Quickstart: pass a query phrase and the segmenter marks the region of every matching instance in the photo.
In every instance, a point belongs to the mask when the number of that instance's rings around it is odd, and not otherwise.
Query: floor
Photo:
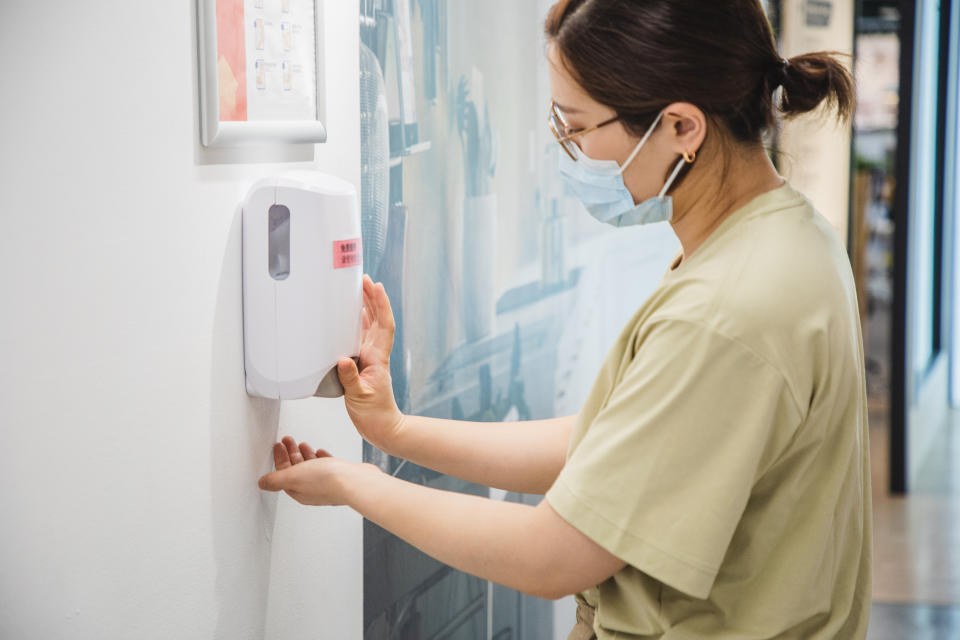
[[[893,497],[887,494],[887,448],[886,407],[874,405],[871,412],[871,453],[873,469],[874,557],[873,605],[868,640],[960,640],[960,411],[954,413],[950,422],[944,426],[940,438],[910,494],[905,497]]]

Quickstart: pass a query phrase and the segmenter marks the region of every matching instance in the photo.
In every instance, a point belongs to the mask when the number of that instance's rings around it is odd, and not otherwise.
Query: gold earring
[[[696,151],[690,152],[684,151],[683,156],[684,160],[688,163],[693,163],[696,158]]]

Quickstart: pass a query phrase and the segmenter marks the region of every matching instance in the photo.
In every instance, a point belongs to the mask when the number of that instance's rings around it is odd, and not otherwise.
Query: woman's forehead
[[[571,115],[596,114],[608,111],[605,107],[591,98],[567,70],[555,47],[550,44],[547,56],[548,61],[551,96],[560,111],[564,116]]]
[[[591,98],[586,93],[569,75],[563,68],[557,68],[551,65],[550,80],[551,96],[562,113],[572,115],[577,114],[596,106]]]

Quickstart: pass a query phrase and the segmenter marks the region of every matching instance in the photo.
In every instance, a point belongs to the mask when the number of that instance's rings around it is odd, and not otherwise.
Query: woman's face
[[[555,46],[550,45],[548,50],[549,72],[552,96],[568,126],[572,129],[589,128],[617,115],[614,110],[593,100],[569,74],[558,57]],[[624,183],[637,203],[657,195],[663,186],[670,169],[678,157],[669,144],[669,136],[665,135],[664,123],[661,123],[623,173]],[[572,139],[588,157],[599,160],[615,160],[621,167],[633,151],[640,139],[627,132],[619,120]]]

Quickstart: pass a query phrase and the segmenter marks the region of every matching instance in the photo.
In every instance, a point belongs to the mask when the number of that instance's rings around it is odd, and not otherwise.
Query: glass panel
[[[917,16],[917,27],[914,80],[916,84],[913,103],[913,163],[911,169],[911,212],[913,216],[911,233],[910,266],[912,295],[909,306],[912,314],[910,343],[912,347],[912,367],[916,384],[921,385],[934,354],[934,314],[940,311],[935,309],[934,274],[936,253],[935,214],[937,159],[938,79],[939,71],[939,9],[936,0],[927,0],[921,3]]]
[[[361,71],[362,207],[365,271],[385,285],[398,323],[390,367],[398,404],[405,412],[442,418],[506,422],[577,414],[609,347],[633,313],[655,287],[679,246],[668,225],[618,229],[594,221],[577,201],[564,196],[557,168],[562,150],[546,122],[550,99],[542,24],[552,1],[362,0],[361,5]],[[374,525],[364,523],[364,638],[550,639],[565,636],[575,621],[570,599],[559,603],[562,628],[553,629],[555,603],[525,596],[453,570],[433,560]],[[364,459],[407,481],[501,500],[537,504],[542,497],[498,491],[460,481],[386,455],[365,444]]]

